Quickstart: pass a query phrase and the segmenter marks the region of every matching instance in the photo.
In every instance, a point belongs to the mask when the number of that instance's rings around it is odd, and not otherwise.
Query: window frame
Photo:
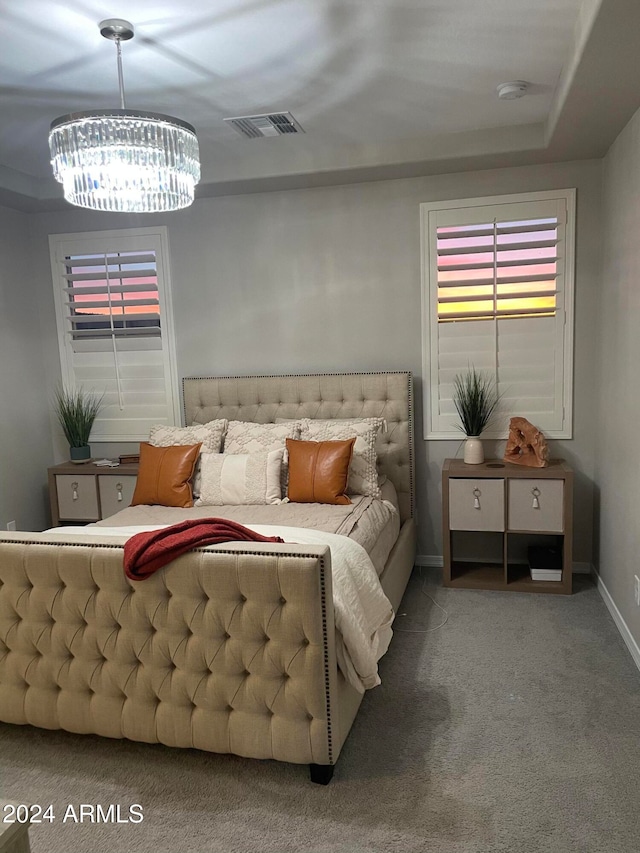
[[[422,335],[422,362],[425,384],[423,396],[423,439],[428,440],[458,440],[463,438],[463,433],[457,429],[445,430],[434,428],[434,387],[438,389],[437,376],[438,363],[434,356],[438,343],[438,282],[432,280],[433,258],[435,248],[436,228],[430,229],[430,214],[443,210],[462,209],[513,204],[524,204],[541,201],[564,201],[566,217],[564,225],[563,312],[562,338],[563,342],[562,373],[562,429],[542,430],[549,439],[571,439],[573,435],[573,393],[575,302],[575,246],[576,188],[540,191],[420,203],[421,256],[421,313]],[[495,439],[507,439],[507,430],[488,429],[483,434],[482,438]]]
[[[120,229],[53,234],[49,235],[50,257],[52,274],[61,378],[64,385],[71,386],[78,385],[73,365],[74,341],[67,333],[64,288],[68,283],[63,276],[61,255],[98,254],[105,250],[100,244],[106,243],[110,252],[139,250],[141,241],[156,252],[156,272],[161,323],[161,336],[147,338],[131,336],[122,350],[134,350],[157,349],[162,351],[168,415],[173,424],[181,424],[180,387],[178,379],[168,236],[167,226]],[[142,431],[109,435],[103,433],[90,441],[109,443],[135,442],[147,440],[149,434]],[[86,354],[109,351],[111,338],[107,338],[108,346],[100,338],[86,339],[75,351]],[[75,243],[72,252],[64,249]],[[118,344],[122,345],[125,338],[118,337]],[[153,343],[160,340],[160,347]]]

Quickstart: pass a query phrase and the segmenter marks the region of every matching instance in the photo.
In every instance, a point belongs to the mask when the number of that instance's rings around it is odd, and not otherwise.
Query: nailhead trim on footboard
[[[42,543],[33,535],[0,542],[0,717],[2,721],[142,741],[300,763],[332,763],[335,759],[332,729],[331,673],[336,671],[330,566],[324,547],[287,551],[200,548],[182,556],[143,582],[130,582],[123,574],[121,545]]]
[[[333,764],[332,720],[331,717],[331,673],[330,668],[328,620],[326,585],[326,564],[324,559],[321,559],[320,585],[321,595],[322,621],[322,627],[324,658],[325,691],[326,705],[327,742],[328,758],[328,763]]]

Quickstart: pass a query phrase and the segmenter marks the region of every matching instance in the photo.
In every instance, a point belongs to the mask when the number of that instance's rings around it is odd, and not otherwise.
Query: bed
[[[120,525],[173,524],[177,516],[171,513],[149,518],[144,507],[133,507],[90,531],[0,534],[0,721],[41,727],[309,765],[313,782],[328,783],[363,697],[342,671],[335,621],[331,546],[311,544],[237,543],[195,548],[141,583],[129,580],[122,571],[125,538],[114,529]],[[414,510],[412,380],[408,372],[256,377],[192,378],[183,380],[185,424],[204,424],[219,418],[261,424],[308,419],[383,418],[386,426],[376,443],[378,468],[387,502],[396,504],[397,525],[391,542],[379,547],[376,568],[381,586],[395,611],[399,605],[414,564],[416,541]],[[358,527],[364,514],[340,507],[331,521],[336,533],[367,537]],[[280,520],[289,525],[295,509],[284,504]],[[253,520],[248,507],[238,507],[240,524]]]

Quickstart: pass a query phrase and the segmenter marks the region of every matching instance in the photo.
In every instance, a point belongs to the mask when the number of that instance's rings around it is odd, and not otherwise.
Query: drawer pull
[[[478,487],[473,490],[474,498],[474,508],[479,509],[481,509],[480,505],[479,498],[481,495],[481,491]]]
[[[74,482],[71,484],[72,490],[72,499],[73,501],[77,501],[79,497],[78,492],[78,482]]]
[[[540,507],[539,501],[538,499],[541,493],[537,487],[534,487],[531,491],[533,498],[532,509],[539,509]]]
[[[123,487],[122,483],[118,483],[116,484],[117,496],[117,501],[119,502],[123,501]]]

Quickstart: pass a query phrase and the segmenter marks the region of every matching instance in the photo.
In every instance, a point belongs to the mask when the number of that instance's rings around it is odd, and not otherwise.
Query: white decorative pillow
[[[159,425],[151,427],[148,441],[154,446],[191,445],[201,443],[201,452],[220,453],[222,446],[222,441],[228,421],[224,419],[210,421],[205,424],[196,424],[186,427]]]
[[[266,423],[262,424],[242,421],[229,421],[224,443],[224,452],[230,454],[252,453],[280,449],[284,450],[281,473],[281,492],[286,495],[288,482],[288,454],[286,450],[286,438],[298,439],[300,435],[300,420],[295,420],[284,423]]]
[[[217,419],[204,424],[196,424],[186,427],[159,425],[152,425],[149,436],[149,443],[154,446],[159,447],[191,445],[201,443],[201,453],[219,453],[222,448],[222,442],[228,423],[227,419]],[[200,461],[197,461],[193,479],[193,495],[195,499],[200,494]]]
[[[379,432],[384,429],[385,423],[382,418],[360,418],[354,419],[318,420],[305,418],[301,420],[300,436],[302,440],[311,441],[345,440],[355,436],[356,440],[350,465],[347,494],[360,494],[376,498],[381,496],[377,470],[376,438]]]
[[[232,454],[249,453],[286,448],[286,438],[297,439],[299,435],[300,421],[296,420],[284,423],[266,423],[262,424],[242,421],[229,421],[224,444],[224,452]]]
[[[198,506],[276,504],[281,502],[281,491],[280,478],[284,449],[280,449],[249,454],[229,454],[201,453],[201,488],[200,497],[194,503]]]

